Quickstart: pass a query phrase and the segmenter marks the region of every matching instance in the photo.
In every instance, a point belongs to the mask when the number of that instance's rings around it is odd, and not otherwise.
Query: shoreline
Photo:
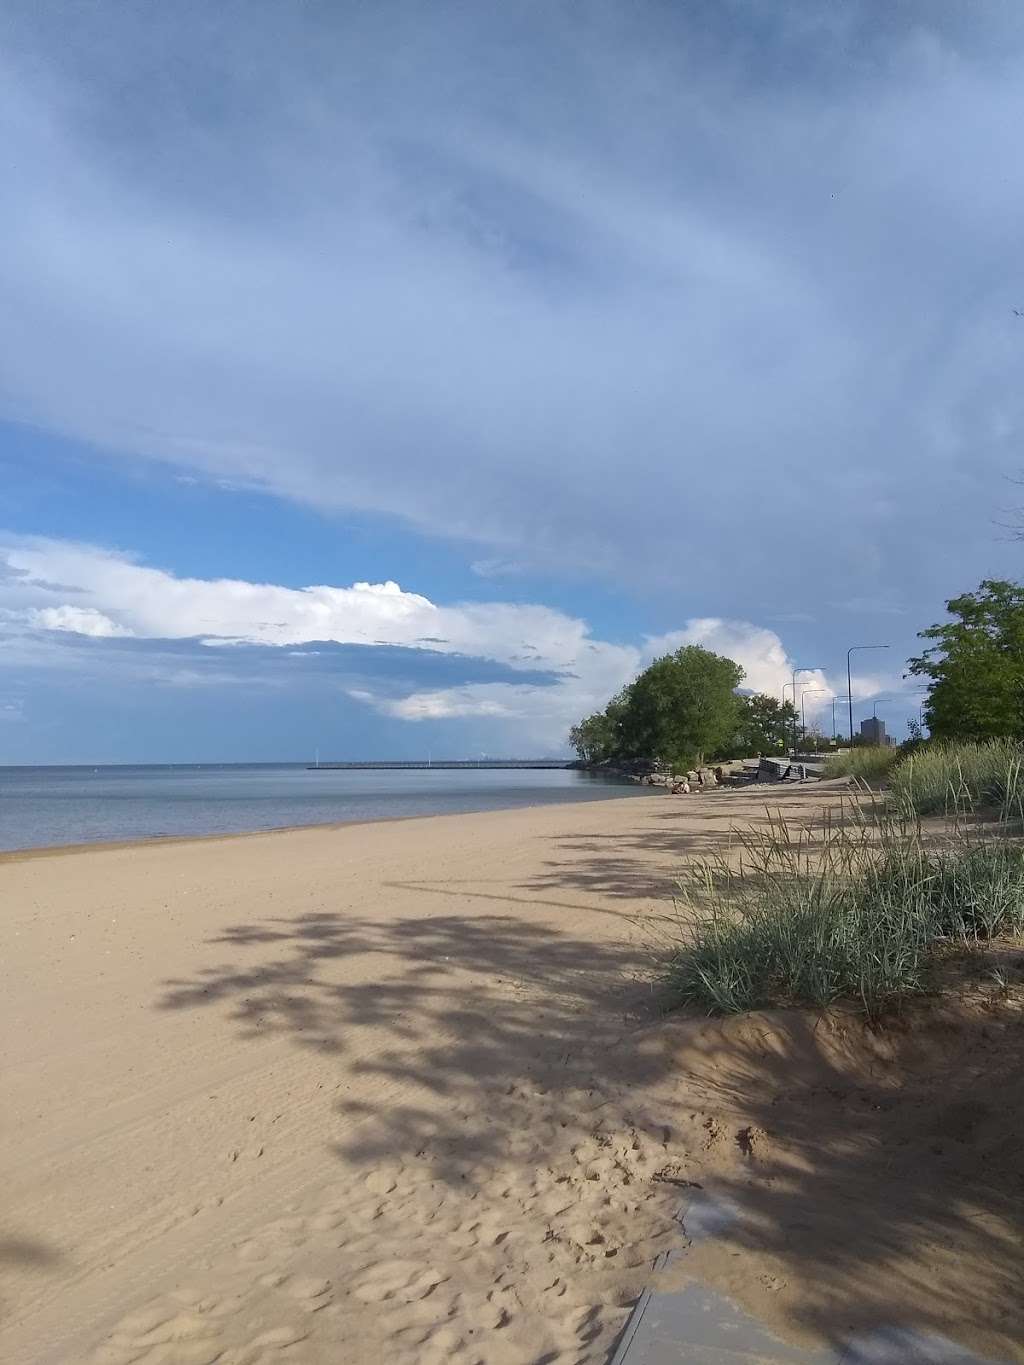
[[[74,855],[91,852],[107,852],[131,849],[191,844],[207,844],[316,830],[337,831],[353,827],[398,825],[405,823],[442,819],[455,819],[471,816],[504,815],[547,808],[595,804],[593,799],[570,799],[562,801],[542,801],[476,810],[438,812],[276,826],[247,830],[178,835],[174,834],[141,836],[135,839],[86,841],[67,844],[55,844],[0,850],[0,866],[9,863]],[[601,804],[632,801],[637,797],[601,798]],[[645,792],[645,796],[657,793]]]

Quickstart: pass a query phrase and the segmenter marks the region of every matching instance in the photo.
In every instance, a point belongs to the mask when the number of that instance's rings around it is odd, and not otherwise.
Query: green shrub
[[[926,988],[932,952],[941,941],[968,945],[997,934],[1024,930],[1024,848],[1003,838],[954,831],[948,843],[934,849],[925,846],[919,829],[873,807],[865,819],[851,809],[848,819],[819,832],[793,831],[781,821],[770,822],[768,831],[740,835],[739,860],[724,855],[690,864],[683,877],[665,973],[674,1000],[715,1013],[729,1013],[781,1004],[827,1006],[842,998],[855,1000],[870,1019],[876,1019],[903,997]]]

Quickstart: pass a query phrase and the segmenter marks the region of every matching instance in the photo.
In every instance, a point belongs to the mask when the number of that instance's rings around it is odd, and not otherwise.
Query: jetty
[[[563,759],[481,759],[474,760],[373,761],[323,762],[307,766],[311,771],[396,770],[429,770],[434,769],[453,770],[563,770],[578,767],[575,761]]]

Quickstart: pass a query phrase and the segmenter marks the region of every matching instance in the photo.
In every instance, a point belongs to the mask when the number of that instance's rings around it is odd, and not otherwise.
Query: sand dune
[[[646,977],[649,938],[635,917],[665,904],[679,860],[760,811],[760,797],[722,793],[685,802],[666,797],[3,860],[0,887],[5,922],[2,1289],[2,1358],[27,1362],[260,1365],[264,1362],[556,1362],[604,1360],[660,1248],[680,1242],[676,1213],[690,1182],[715,1183],[756,1210],[758,1227],[693,1262],[797,1339],[827,1339],[829,1319],[867,1300],[876,1315],[887,1295],[920,1322],[1002,1350],[1019,1337],[1017,1216],[960,1183],[954,1200],[930,1200],[938,1158],[909,1151],[904,1112],[888,1103],[911,1093],[896,1043],[880,1050],[854,1027],[817,1033],[798,1016],[720,1024],[658,1019]],[[1015,1033],[992,1015],[990,1038],[958,1031],[938,1061],[917,1031],[909,1042],[925,1060],[913,1121],[925,1123],[938,1069],[997,1070]],[[896,1180],[906,1208],[901,1244],[887,1247],[864,1191]],[[985,1115],[961,1122],[998,1153],[989,1176],[1004,1183],[1015,1159]],[[841,1223],[857,1216],[875,1232],[874,1249],[853,1238],[843,1265]],[[871,1163],[885,1122],[893,1144],[888,1165]],[[817,1178],[829,1219],[805,1214]],[[836,1274],[821,1285],[811,1262],[831,1255]],[[787,1210],[803,1209],[803,1232],[784,1233]],[[971,1287],[970,1309],[950,1298],[949,1284]],[[796,791],[781,798],[799,810],[814,799]],[[843,1142],[864,1150],[837,1163]]]

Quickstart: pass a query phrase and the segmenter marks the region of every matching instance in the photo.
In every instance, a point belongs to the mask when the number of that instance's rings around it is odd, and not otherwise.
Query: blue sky
[[[1020,498],[1024,281],[1019,127],[1024,126],[1024,11],[1016,4],[766,2],[460,5],[11,3],[0,22],[0,234],[0,763],[284,759],[320,753],[348,757],[559,753],[570,721],[601,704],[656,652],[693,640],[736,656],[753,686],[777,692],[794,663],[819,665],[817,702],[844,690],[847,645],[885,640],[887,653],[862,657],[857,696],[901,730],[918,703],[900,674],[918,630],[941,616],[943,600],[989,576],[1018,576],[1022,550],[998,525]]]

